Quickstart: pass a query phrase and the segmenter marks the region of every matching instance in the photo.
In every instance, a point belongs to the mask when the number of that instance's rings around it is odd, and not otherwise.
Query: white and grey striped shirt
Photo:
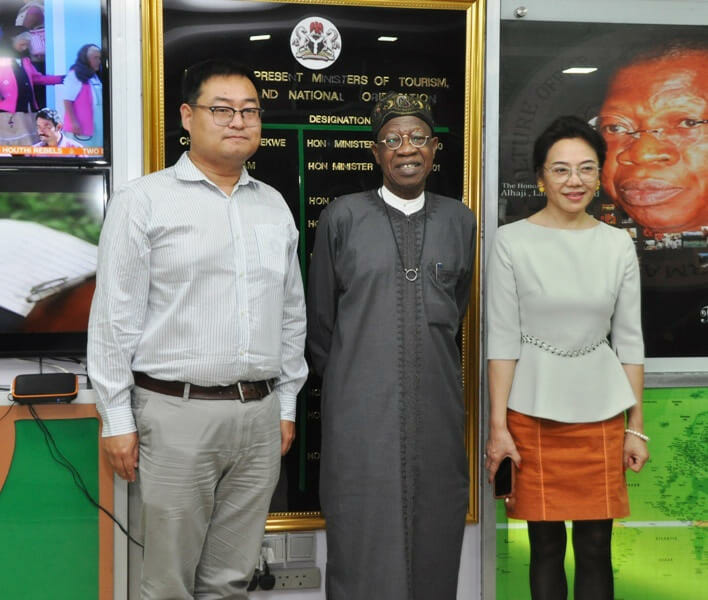
[[[111,199],[99,244],[97,284],[91,311],[87,354],[89,374],[98,394],[97,407],[102,418],[104,437],[136,431],[129,400],[134,371],[144,372],[155,378],[206,386],[227,385],[240,380],[278,379],[275,388],[281,404],[281,419],[295,420],[296,397],[309,372],[303,356],[306,330],[304,297],[297,253],[298,235],[291,213],[281,195],[273,188],[249,176],[245,168],[229,197],[196,168],[185,152],[174,166],[133,181],[118,190]]]

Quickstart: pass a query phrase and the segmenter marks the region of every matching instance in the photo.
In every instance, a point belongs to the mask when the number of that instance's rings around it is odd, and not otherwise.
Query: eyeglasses
[[[544,166],[544,170],[548,172],[550,180],[556,183],[564,183],[570,179],[574,171],[583,183],[594,183],[599,173],[599,166],[594,163],[586,163],[574,168],[567,165],[556,164],[549,168]]]
[[[708,119],[695,119],[687,118],[681,119],[677,125],[657,128],[636,129],[631,122],[615,117],[598,117],[595,126],[608,144],[617,144],[623,146],[629,145],[632,140],[638,140],[644,134],[650,134],[659,140],[665,139],[676,145],[681,145],[694,142],[701,138],[703,131],[701,125],[708,124]]]
[[[224,127],[230,125],[237,113],[241,116],[244,126],[249,127],[257,126],[261,121],[261,116],[264,111],[264,108],[251,107],[240,109],[236,109],[226,106],[209,106],[198,104],[191,104],[190,102],[189,106],[207,109],[212,113],[213,120],[215,125]]]
[[[400,135],[396,133],[388,133],[385,138],[376,142],[378,144],[384,144],[389,150],[396,150],[402,146],[404,137],[408,138],[410,144],[417,148],[423,147],[428,143],[430,136],[414,133],[409,135],[407,134]]]

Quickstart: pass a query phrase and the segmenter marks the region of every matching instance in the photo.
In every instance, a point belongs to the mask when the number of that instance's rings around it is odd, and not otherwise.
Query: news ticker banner
[[[334,4],[255,2],[237,2],[222,10],[198,12],[172,0],[163,1],[165,165],[173,164],[189,146],[188,133],[181,128],[179,109],[181,102],[180,82],[184,68],[201,60],[229,56],[251,67],[262,88],[261,105],[264,109],[261,148],[245,163],[249,173],[279,190],[288,204],[300,231],[300,261],[305,279],[320,211],[338,196],[381,186],[382,177],[371,152],[370,114],[377,100],[393,90],[422,96],[431,102],[439,144],[427,189],[460,199],[463,191],[466,95],[469,85],[466,62],[470,44],[465,2],[457,8],[414,8],[378,7],[355,2]],[[299,403],[296,458],[286,457],[288,485],[278,501],[278,490],[271,511],[318,510],[319,430],[319,383],[310,377]]]
[[[37,156],[41,157],[46,156],[72,156],[99,157],[103,156],[104,150],[100,147],[76,147],[64,146],[66,147],[35,146],[0,145],[0,155]]]

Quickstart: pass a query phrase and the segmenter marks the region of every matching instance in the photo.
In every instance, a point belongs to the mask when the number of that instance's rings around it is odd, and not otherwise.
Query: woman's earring
[[[596,188],[596,191],[599,191],[601,188],[601,182],[598,180]]]
[[[542,182],[538,182],[538,189],[540,193],[544,194],[545,192],[545,187],[543,183]]]

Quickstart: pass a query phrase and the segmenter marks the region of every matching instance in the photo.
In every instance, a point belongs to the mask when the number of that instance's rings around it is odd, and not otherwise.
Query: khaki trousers
[[[139,435],[140,451],[137,483],[141,502],[141,536],[145,547],[141,583],[141,600],[234,600],[247,598],[246,588],[256,565],[271,497],[280,470],[280,418],[278,397],[273,393],[261,400],[243,403],[237,400],[199,400],[174,397],[135,387],[132,396],[132,404]]]

